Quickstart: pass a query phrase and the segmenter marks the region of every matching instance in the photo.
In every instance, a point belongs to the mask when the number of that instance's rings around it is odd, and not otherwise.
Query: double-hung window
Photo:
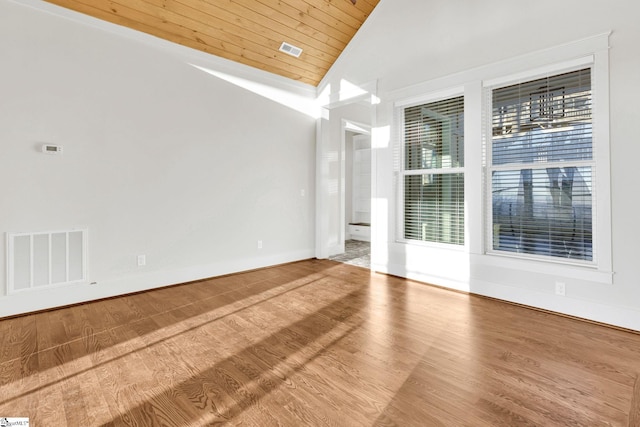
[[[460,96],[434,102],[404,107],[403,112],[401,193],[403,198],[403,219],[402,236],[403,240],[441,243],[459,245],[464,245],[464,97]]]
[[[590,264],[595,262],[593,245],[595,201],[594,192],[595,165],[593,152],[591,68],[587,68],[511,85],[491,89],[491,136],[487,154],[489,195],[487,203],[490,207],[489,250],[533,258],[538,257]]]

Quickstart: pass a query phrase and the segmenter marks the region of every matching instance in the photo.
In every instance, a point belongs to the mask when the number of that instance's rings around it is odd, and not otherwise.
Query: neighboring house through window
[[[491,217],[489,251],[514,253],[529,257],[541,256],[590,263],[594,261],[593,235],[595,162],[593,154],[592,121],[591,69],[587,68],[512,85],[491,89],[492,109],[491,142],[488,146],[488,180],[490,184],[489,204],[491,208]]]

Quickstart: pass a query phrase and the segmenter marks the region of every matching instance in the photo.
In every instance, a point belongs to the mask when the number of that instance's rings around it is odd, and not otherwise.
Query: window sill
[[[471,256],[471,261],[472,265],[487,267],[501,268],[548,275],[566,278],[570,278],[604,284],[613,284],[613,272],[600,270],[596,265],[588,265],[568,264],[560,262],[518,258],[501,254],[488,253],[480,255],[475,254]]]

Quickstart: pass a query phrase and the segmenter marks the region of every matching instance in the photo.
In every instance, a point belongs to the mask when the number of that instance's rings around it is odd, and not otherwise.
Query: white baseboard
[[[640,331],[640,311],[618,306],[614,307],[594,301],[579,299],[547,293],[532,291],[525,289],[476,280],[472,280],[470,292],[476,294],[495,298],[545,310],[636,331]]]
[[[498,299],[540,309],[636,331],[640,331],[640,311],[619,306],[615,307],[593,301],[529,290],[519,287],[509,286],[473,279],[466,281],[457,281],[441,277],[431,276],[423,273],[408,271],[404,266],[394,265],[379,265],[373,264],[372,269],[378,272],[406,278],[446,288]]]
[[[63,287],[24,292],[0,297],[0,318],[22,314],[80,303],[158,288],[198,280],[204,279],[292,262],[313,258],[314,254],[313,250],[306,250],[263,257],[245,258],[236,260],[165,271],[156,271],[101,281],[94,285],[87,283],[76,284]]]

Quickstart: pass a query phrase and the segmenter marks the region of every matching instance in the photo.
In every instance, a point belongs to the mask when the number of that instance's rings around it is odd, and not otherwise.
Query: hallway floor
[[[355,240],[347,240],[345,243],[345,253],[332,256],[329,259],[347,264],[366,268],[370,268],[370,242]]]

